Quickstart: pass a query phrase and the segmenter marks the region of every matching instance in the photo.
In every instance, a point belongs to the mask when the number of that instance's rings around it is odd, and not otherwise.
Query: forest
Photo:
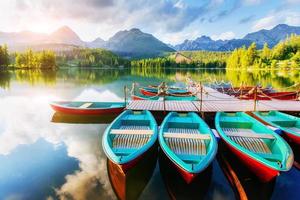
[[[279,43],[271,49],[265,44],[262,50],[257,50],[255,42],[253,43],[247,48],[243,47],[244,48],[235,49],[232,53],[227,60],[227,68],[239,68],[243,69],[260,68],[264,69],[265,68],[269,68],[273,69],[278,68],[295,68],[300,67],[300,36],[292,35],[285,40]]]
[[[192,60],[189,62],[185,60],[181,61],[180,62],[176,61],[175,54],[171,54],[167,56],[163,57],[155,58],[142,59],[138,60],[132,60],[131,63],[131,67],[135,67],[164,68],[218,68],[225,68],[226,66],[226,60],[229,56],[231,52],[218,52],[198,51],[184,51],[179,53],[181,54],[181,55],[186,57],[188,61],[189,60]]]
[[[30,49],[22,53],[14,53],[15,57],[15,67],[19,68],[38,69],[55,69],[57,65],[56,62],[56,57],[54,52],[50,51],[48,51],[34,52]]]
[[[57,54],[57,58],[59,65],[66,66],[88,67],[119,67],[123,66],[124,67],[128,67],[130,63],[129,62],[129,61],[118,56],[110,51],[109,51],[102,49],[97,49],[79,48],[75,48],[69,51],[60,52]]]
[[[10,63],[10,58],[7,45],[3,45],[2,47],[0,44],[0,67],[4,66],[8,66]]]

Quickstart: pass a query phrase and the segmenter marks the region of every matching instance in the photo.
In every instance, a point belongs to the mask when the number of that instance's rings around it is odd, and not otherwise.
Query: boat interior
[[[246,149],[267,160],[276,162],[280,162],[283,158],[280,147],[276,141],[276,137],[271,133],[272,131],[263,125],[255,121],[250,120],[248,116],[244,113],[222,113],[222,115],[220,118],[220,125],[224,133],[231,141],[240,146]]]
[[[150,141],[154,133],[153,128],[154,130],[154,125],[144,111],[132,111],[131,113],[122,117],[119,121],[115,123],[110,132],[109,136],[110,144],[115,155],[122,157],[127,156],[141,148]]]
[[[171,117],[165,126],[163,131],[163,135],[165,142],[170,149],[174,152],[177,157],[183,161],[188,164],[197,164],[205,157],[212,146],[211,143],[211,137],[207,129],[199,124],[199,121],[196,120],[191,113],[174,113],[174,116]]]

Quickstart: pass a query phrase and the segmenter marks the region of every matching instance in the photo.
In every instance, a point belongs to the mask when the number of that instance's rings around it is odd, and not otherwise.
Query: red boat
[[[298,92],[270,92],[272,93],[267,93],[261,94],[263,93],[258,93],[256,97],[257,100],[270,100],[274,99],[281,100],[299,100],[299,96]],[[238,97],[239,99],[248,100],[253,100],[255,98],[255,94],[251,93],[253,94],[248,94],[242,95]]]
[[[50,103],[51,107],[57,112],[59,112],[69,114],[90,115],[115,114],[119,114],[123,111],[125,107],[125,103],[121,102],[91,102],[71,101],[60,101],[58,102],[54,102]]]

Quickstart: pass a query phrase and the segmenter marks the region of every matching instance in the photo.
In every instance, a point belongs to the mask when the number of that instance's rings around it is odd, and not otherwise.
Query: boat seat
[[[209,134],[194,134],[178,133],[173,133],[165,132],[164,134],[164,138],[171,138],[188,139],[196,139],[205,140],[209,140],[211,139]]]
[[[223,130],[230,139],[241,146],[253,152],[258,153],[270,154],[272,153],[270,149],[263,139],[275,139],[274,135],[268,134],[258,134],[253,131],[250,129],[227,128],[226,128],[223,128]]]
[[[153,130],[147,130],[139,129],[141,130],[137,129],[133,130],[119,129],[111,129],[110,134],[121,135],[138,135],[136,134],[141,135],[151,135],[153,134]]]
[[[270,139],[275,139],[274,135],[270,134],[261,133],[257,133],[250,129],[232,128],[223,128],[223,130],[226,134],[227,136],[234,137],[242,137],[253,138]]]
[[[82,104],[79,108],[86,108],[90,107],[93,103],[86,103]]]

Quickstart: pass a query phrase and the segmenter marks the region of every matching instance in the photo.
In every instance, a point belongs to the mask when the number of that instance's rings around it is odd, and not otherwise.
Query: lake
[[[112,119],[87,118],[59,116],[49,107],[49,102],[53,100],[113,101],[124,101],[124,85],[131,86],[132,82],[136,82],[140,85],[157,84],[164,80],[172,85],[183,86],[186,78],[190,77],[196,81],[206,83],[210,82],[223,83],[231,82],[235,86],[260,84],[264,86],[271,86],[279,90],[293,90],[289,87],[300,82],[300,70],[262,71],[264,70],[252,71],[198,69],[200,70],[172,69],[93,69],[64,68],[56,71],[28,71],[24,70],[6,71],[0,71],[0,179],[0,199],[50,199],[116,199],[108,178],[106,162],[106,158],[101,146],[102,134]],[[298,199],[297,193],[300,187],[300,171],[293,169],[277,178],[271,199]],[[206,199],[235,199],[234,192],[224,175],[217,160],[213,164],[212,180],[210,184]],[[139,199],[169,199],[168,195],[158,167],[157,166],[151,179]]]

